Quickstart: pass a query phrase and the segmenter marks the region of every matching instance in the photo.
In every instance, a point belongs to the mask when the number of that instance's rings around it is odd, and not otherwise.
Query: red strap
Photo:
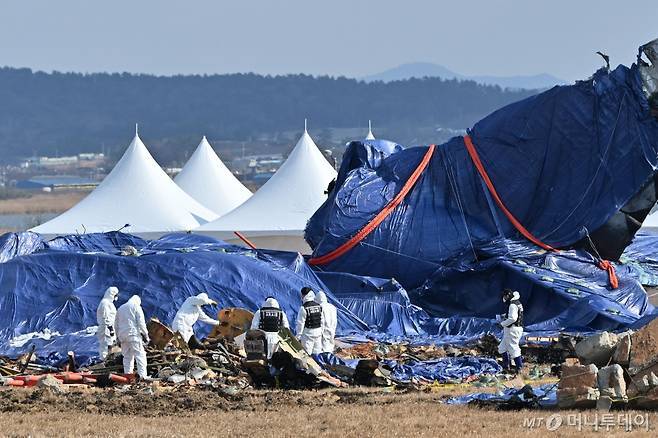
[[[557,251],[549,245],[542,242],[526,229],[513,215],[506,207],[498,194],[481,161],[473,143],[469,135],[464,135],[464,143],[469,154],[480,175],[484,181],[488,189],[501,210],[516,229],[527,239],[543,249],[550,251]]]
[[[255,250],[258,248],[251,242],[241,233],[237,231],[234,231],[234,234],[239,238],[252,249]]]
[[[553,247],[542,242],[526,229],[513,215],[506,207],[496,191],[494,186],[485,169],[470,137],[467,134],[464,138],[464,143],[471,158],[479,173],[497,204],[515,228],[525,237],[532,242],[544,249],[550,251],[557,251]],[[607,270],[610,284],[613,289],[618,288],[618,278],[613,264],[606,260],[601,260],[598,264],[599,269]]]
[[[428,165],[435,149],[435,145],[430,145],[421,162],[411,175],[397,195],[366,225],[350,239],[337,248],[322,256],[312,258],[307,262],[312,265],[317,265],[326,264],[347,253],[386,219],[386,218],[403,200],[410,191]]]
[[[610,285],[611,285],[612,289],[618,289],[619,283],[614,266],[610,261],[606,260],[601,260],[598,265],[599,268],[607,271]]]

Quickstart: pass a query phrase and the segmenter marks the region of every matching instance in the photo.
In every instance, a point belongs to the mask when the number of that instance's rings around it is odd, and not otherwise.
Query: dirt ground
[[[606,430],[594,431],[592,426],[567,426],[568,415],[592,423],[596,412],[498,411],[490,409],[445,405],[440,402],[450,395],[478,389],[466,387],[446,387],[434,392],[402,392],[379,388],[330,389],[310,391],[250,390],[227,396],[218,389],[180,388],[174,391],[167,388],[146,386],[122,392],[115,390],[70,390],[67,394],[55,395],[45,389],[0,389],[0,436],[300,436],[359,437],[378,436],[536,436],[549,433],[561,436],[628,436],[623,425]],[[649,413],[649,430],[642,425],[634,427],[633,436],[656,436],[657,414]],[[554,432],[549,432],[543,420],[552,415],[560,415],[564,423]],[[644,416],[646,412],[614,412],[615,417],[628,414]],[[528,426],[534,420],[535,427]]]

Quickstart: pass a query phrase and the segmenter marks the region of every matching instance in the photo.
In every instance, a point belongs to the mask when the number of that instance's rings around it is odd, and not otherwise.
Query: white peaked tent
[[[368,133],[366,137],[365,136],[365,140],[375,140],[375,138],[373,134],[371,125],[371,121],[369,119],[368,126]]]
[[[220,216],[225,214],[237,207],[247,200],[252,194],[228,169],[214,151],[204,135],[194,153],[187,162],[181,171],[174,179],[175,183],[196,200],[204,206]]]
[[[324,191],[337,174],[333,167],[328,163],[305,129],[303,134],[288,158],[273,176],[246,202],[234,210],[214,221],[197,228],[195,232],[213,236],[233,243],[240,242],[232,232],[239,231],[259,248],[265,248],[296,251],[306,253],[311,251],[302,237],[307,221],[326,199]]]
[[[126,224],[131,224],[123,231],[148,238],[155,238],[168,232],[189,230],[207,222],[216,219],[217,215],[204,207],[187,194],[160,168],[136,133],[135,137],[121,159],[98,187],[79,203],[66,212],[31,230],[45,235],[114,231],[121,228]]]

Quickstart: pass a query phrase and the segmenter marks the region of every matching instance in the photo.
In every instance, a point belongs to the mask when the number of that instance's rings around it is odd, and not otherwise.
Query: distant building
[[[60,175],[56,176],[37,176],[24,180],[20,180],[16,182],[16,187],[20,189],[42,190],[46,189],[55,190],[82,190],[95,188],[98,184],[98,182],[87,178],[82,178],[77,176],[65,175]]]
[[[23,161],[20,165],[21,168],[42,168],[46,169],[67,168],[91,168],[96,167],[104,162],[106,157],[103,153],[82,153],[74,156],[54,157],[41,156],[29,158]]]

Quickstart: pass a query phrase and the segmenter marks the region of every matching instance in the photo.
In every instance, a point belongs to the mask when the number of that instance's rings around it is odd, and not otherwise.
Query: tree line
[[[365,126],[368,119],[376,120],[377,126],[398,127],[406,132],[436,127],[465,128],[492,111],[504,105],[531,95],[534,91],[501,89],[497,86],[486,86],[470,81],[444,80],[437,78],[412,79],[387,83],[379,82],[368,83],[342,77],[315,77],[301,74],[278,76],[249,74],[156,76],[124,73],[107,74],[47,73],[26,69],[0,68],[0,154],[7,158],[33,155],[65,155],[126,145],[132,135],[133,123],[139,122],[146,137],[173,150],[170,155],[176,158],[179,139],[197,138],[204,134],[213,139],[246,141],[280,132],[301,129],[304,118],[308,117],[314,130]]]

